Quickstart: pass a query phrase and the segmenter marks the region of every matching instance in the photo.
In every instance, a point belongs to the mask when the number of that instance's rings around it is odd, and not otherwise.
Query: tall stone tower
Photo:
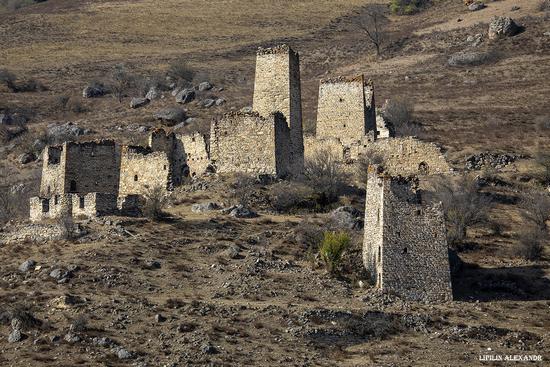
[[[422,205],[420,195],[416,189],[418,181],[414,179],[383,175],[377,166],[369,166],[367,179],[363,255],[364,264],[377,288],[394,293],[408,300],[438,302],[452,300],[452,293],[449,262],[444,219],[440,205]]]
[[[300,75],[299,55],[287,45],[282,45],[270,48],[258,48],[257,55],[255,81],[253,103],[253,109],[258,112],[261,116],[266,117],[275,112],[281,112],[285,117],[290,129],[291,147],[290,170],[293,175],[298,175],[303,172],[304,160],[304,151],[302,121]]]
[[[363,74],[355,77],[338,77],[329,79],[321,80],[319,90],[316,136],[319,138],[338,138],[345,147],[362,140],[371,130],[375,138],[377,134],[374,93],[373,84],[369,81],[365,81]]]

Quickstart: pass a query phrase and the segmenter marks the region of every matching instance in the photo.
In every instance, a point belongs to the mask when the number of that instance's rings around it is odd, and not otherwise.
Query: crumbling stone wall
[[[377,130],[373,86],[371,82],[365,82],[364,75],[351,78],[343,77],[321,80],[319,88],[319,93],[316,134],[318,139],[331,138],[338,138],[345,147],[355,143],[360,140],[370,131],[374,131],[375,135]]]
[[[178,135],[177,137],[181,144],[183,149],[182,154],[185,164],[183,168],[184,176],[189,176],[194,177],[205,173],[210,164],[210,159],[207,140],[205,136],[199,133],[195,133],[191,135]]]
[[[238,112],[224,115],[221,119],[212,123],[210,139],[210,156],[213,164],[219,173],[234,172],[240,172],[256,174],[265,174],[283,176],[289,174],[290,142],[290,132],[285,119],[281,113],[273,113],[264,118],[255,112],[249,113]]]
[[[440,205],[422,205],[420,195],[417,189],[418,180],[389,176],[378,172],[376,166],[370,166],[367,179],[363,255],[364,265],[371,275],[371,279],[380,289],[397,294],[408,300],[437,302],[451,300],[452,296],[448,251],[443,213]]]
[[[167,155],[164,151],[153,151],[150,147],[130,146],[123,146],[121,152],[121,165],[119,191],[118,192],[119,196],[134,195],[141,195],[145,194],[151,189],[159,186],[168,189],[171,187],[170,178],[170,162]]]
[[[54,193],[60,194],[64,192],[65,183],[64,185],[64,159],[63,163],[61,158],[63,151],[63,146],[46,146],[43,151],[42,174],[41,182],[39,191],[41,196],[49,196]]]
[[[340,160],[344,160],[344,147],[341,142],[338,138],[331,137],[327,138],[319,139],[314,136],[307,136],[304,138],[305,158],[306,161],[313,159],[318,152],[323,151],[329,151],[331,155],[335,157]]]
[[[30,219],[33,221],[38,221],[46,219],[54,219],[68,217],[72,216],[72,194],[54,194],[50,197],[30,197]]]
[[[451,169],[440,148],[436,145],[432,143],[422,141],[412,137],[380,139],[370,143],[352,146],[350,154],[352,159],[358,159],[363,155],[377,155],[383,158],[383,165],[386,172],[393,175],[415,175],[444,174],[449,173]]]
[[[154,152],[164,152],[166,155],[170,163],[169,167],[169,189],[182,184],[185,170],[185,154],[182,141],[173,133],[169,133],[163,129],[155,129],[150,134],[148,147]]]
[[[253,107],[260,115],[266,117],[275,112],[281,112],[285,117],[290,129],[291,148],[290,167],[292,173],[298,175],[303,171],[304,151],[302,119],[300,75],[299,55],[286,44],[271,48],[259,48],[257,52]]]
[[[81,216],[88,217],[96,217],[109,215],[113,215],[117,213],[117,195],[113,193],[90,193],[85,195],[77,195],[79,194],[72,195],[72,213],[73,217],[77,217]]]

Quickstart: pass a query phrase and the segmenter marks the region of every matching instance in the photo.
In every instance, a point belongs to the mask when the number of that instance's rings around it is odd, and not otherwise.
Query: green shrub
[[[324,235],[319,247],[319,252],[320,256],[330,273],[335,273],[341,261],[344,251],[349,247],[351,240],[349,235],[345,232],[338,232],[326,231]]]
[[[391,0],[389,6],[391,12],[395,14],[404,15],[411,15],[419,12],[423,8],[431,2],[428,0]]]

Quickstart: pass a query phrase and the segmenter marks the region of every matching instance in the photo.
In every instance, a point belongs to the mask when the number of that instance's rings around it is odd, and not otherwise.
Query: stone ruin
[[[418,181],[416,177],[408,178],[386,175],[378,166],[370,165],[368,171],[366,194],[363,257],[364,264],[370,275],[371,281],[378,289],[395,294],[405,299],[416,301],[440,302],[452,300],[449,260],[443,212],[440,204],[424,204],[418,188]]]
[[[93,217],[109,215],[135,215],[140,212],[140,206],[145,195],[156,187],[169,191],[182,184],[185,177],[201,175],[208,169],[210,160],[205,138],[201,134],[179,135],[168,133],[162,129],[157,129],[151,132],[147,146],[118,146],[113,140],[102,140],[77,143],[67,142],[58,146],[48,146],[44,149],[42,173],[39,196],[30,199],[30,218],[34,221],[67,217]]]

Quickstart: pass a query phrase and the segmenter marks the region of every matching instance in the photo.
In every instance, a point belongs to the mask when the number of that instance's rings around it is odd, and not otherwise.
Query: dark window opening
[[[54,198],[54,205],[58,205],[59,196],[57,195],[55,195]]]
[[[346,128],[346,124],[344,124],[343,127]]]
[[[407,249],[405,246],[402,251],[402,254],[407,254]]]
[[[84,197],[80,197],[79,200],[79,205],[80,209],[84,209],[85,207],[85,199]]]
[[[343,102],[343,98],[339,98],[339,102]]]
[[[421,210],[419,209],[417,210],[416,211],[416,215],[420,216],[421,214]]]
[[[51,192],[51,188],[49,185],[47,188],[47,193],[49,196]]]
[[[381,257],[381,248],[379,245],[378,250],[378,261],[380,261]]]
[[[77,190],[77,184],[75,180],[71,180],[70,183],[70,187],[69,191],[72,192],[76,192]]]
[[[420,174],[428,174],[429,172],[429,167],[427,163],[425,162],[421,162],[419,165],[418,169]]]
[[[163,167],[163,170],[166,170],[167,168],[167,167],[165,164]]]
[[[138,180],[138,175],[134,175],[134,181],[137,182]]]
[[[49,212],[49,199],[46,199],[42,201],[42,212],[45,213]]]

